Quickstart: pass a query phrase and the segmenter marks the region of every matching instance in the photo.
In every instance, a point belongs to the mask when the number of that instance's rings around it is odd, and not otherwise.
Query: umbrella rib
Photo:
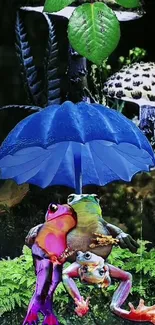
[[[89,152],[89,153],[92,159],[95,171],[96,171],[96,175],[98,179],[98,180],[100,184],[100,178],[96,169],[95,166],[94,160],[90,149],[90,143],[88,148]]]
[[[128,156],[128,154],[123,152],[120,148],[116,147],[115,146],[115,150],[119,152],[120,153],[122,153]],[[141,162],[137,159],[140,157],[136,156],[130,154],[130,157],[133,157],[136,162]],[[132,164],[135,165],[134,161]],[[145,159],[144,156],[143,159]],[[145,158],[148,159],[148,158],[149,157]],[[141,149],[144,150],[146,149]],[[146,151],[145,150],[145,152],[146,152]],[[150,156],[150,155],[149,154],[149,156]],[[148,165],[149,165],[149,164],[148,163]]]
[[[43,159],[43,161],[41,162],[40,167],[50,157],[51,153],[45,159]],[[32,168],[26,170],[26,172],[28,172],[36,168],[36,166]],[[22,172],[19,174],[16,177],[23,175],[24,173]],[[34,161],[36,158],[31,160],[31,161]],[[11,166],[11,167],[15,167],[15,166]],[[1,167],[1,168],[5,168],[5,167]],[[27,162],[28,164],[29,162]],[[46,150],[46,149],[45,149]],[[38,158],[38,157],[37,157]],[[12,177],[11,178],[12,178]]]
[[[97,155],[95,151],[93,148],[91,148],[94,153],[102,163],[103,163],[103,162],[99,156],[98,157],[98,153]],[[104,161],[104,163],[106,166],[107,167],[113,172],[113,171]]]
[[[24,165],[28,163],[32,162],[39,158],[41,155],[37,156],[34,158],[28,161],[26,161],[21,164],[20,165]],[[14,155],[15,154],[8,154],[10,155],[5,156],[9,158],[10,157],[11,158],[12,157],[13,159]],[[16,167],[19,165],[11,165],[13,166],[7,166],[7,169],[9,167],[9,168],[12,167]],[[6,168],[5,166],[1,166],[0,168]],[[46,157],[43,161],[47,158],[50,156],[48,154],[48,157]],[[42,150],[46,150],[48,149],[44,149]],[[20,156],[21,155],[17,156],[20,157]]]
[[[122,153],[126,155],[127,157],[128,155],[129,154],[123,151],[123,150],[119,148],[119,143],[117,146],[116,143],[113,142],[113,146],[115,150],[119,153]],[[139,159],[138,161],[139,156],[137,156],[130,154],[130,157],[133,157],[135,161],[140,162]],[[134,144],[133,146],[135,147],[139,150],[141,151],[142,150],[146,152],[146,153],[148,152],[144,149],[141,149],[137,148]],[[103,140],[97,140],[99,141],[95,141],[100,144],[101,143],[99,142]],[[131,143],[123,142],[125,144],[129,144]],[[148,157],[146,158],[147,160],[150,156],[149,154]],[[136,165],[134,163],[131,164]],[[143,159],[145,159],[144,156]]]
[[[103,162],[99,156],[98,155],[92,147],[92,150],[99,160],[103,163]],[[115,173],[106,163],[105,161],[104,164],[104,165],[109,168],[109,170],[113,173]],[[133,175],[131,176],[128,175],[128,176],[131,181],[132,176],[135,174],[131,174]],[[135,165],[130,162],[130,164],[134,166]],[[142,170],[140,169],[138,169],[140,168],[136,166],[138,170]],[[125,164],[124,166],[126,167]],[[126,158],[125,159],[126,161]],[[120,179],[120,176],[119,177]]]
[[[62,157],[53,176],[53,178],[54,178],[56,174],[59,167],[60,167],[60,163],[61,164],[64,157],[68,148],[68,145],[65,150],[64,156]],[[45,161],[49,159],[51,155],[53,155],[53,153],[51,151],[51,149],[47,157],[44,159],[43,160],[39,166],[40,166],[40,168],[41,170],[41,166],[45,163]],[[26,173],[30,171],[35,169],[37,166],[36,166],[32,168],[30,168],[30,169],[26,171]],[[36,174],[31,177],[32,178],[37,176],[40,172],[40,170],[36,173]],[[21,173],[19,174],[15,177],[18,177],[22,175],[24,175],[24,173]],[[42,149],[47,151],[49,149]]]
[[[54,178],[56,175],[56,174],[58,171],[63,159],[64,159],[64,158],[66,154],[67,149],[68,151],[68,146],[65,151],[64,155],[61,159],[58,166],[53,175],[53,180]],[[40,172],[39,170],[35,176],[36,177],[39,173]],[[51,154],[52,154],[52,153],[51,152]],[[48,156],[48,158],[49,158],[49,157]]]

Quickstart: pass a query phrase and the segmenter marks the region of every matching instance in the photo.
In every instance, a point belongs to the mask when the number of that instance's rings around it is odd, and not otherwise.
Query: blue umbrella
[[[25,183],[29,183],[37,185],[43,188],[53,185],[63,185],[75,188],[77,193],[81,192],[82,186],[91,184],[95,184],[101,186],[113,181],[118,180],[130,181],[133,175],[141,171],[148,171],[151,166],[153,167],[155,163],[153,151],[147,139],[139,129],[128,119],[120,113],[98,104],[90,104],[83,102],[77,104],[67,101],[61,105],[53,105],[26,118],[17,124],[15,128],[11,131],[3,143],[0,149],[0,170],[2,179],[14,179],[18,184]]]

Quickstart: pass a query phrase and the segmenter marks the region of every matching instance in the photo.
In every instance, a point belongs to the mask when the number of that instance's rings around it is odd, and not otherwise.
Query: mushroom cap
[[[142,62],[140,63],[136,63],[129,65],[125,66],[119,71],[106,80],[103,90],[105,95],[110,98],[119,99],[126,101],[134,102],[140,105],[146,105],[155,106],[155,63],[151,62],[146,63]]]
[[[115,13],[118,20],[121,21],[130,21],[138,19],[142,17],[146,13],[141,9],[143,8],[136,10],[125,10],[122,8],[120,9],[114,10]],[[61,16],[65,17],[69,19],[76,8],[77,7],[71,6],[69,6],[57,12],[48,13],[48,15],[54,15]],[[44,7],[42,6],[24,6],[19,9],[26,11],[34,11],[43,13]],[[109,5],[115,3],[116,5],[115,1],[108,1],[108,0],[104,2]]]

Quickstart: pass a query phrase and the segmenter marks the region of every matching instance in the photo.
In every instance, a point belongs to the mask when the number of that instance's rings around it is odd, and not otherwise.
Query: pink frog
[[[45,222],[42,226],[32,246],[32,252],[35,262],[35,266],[37,278],[35,291],[28,308],[27,314],[23,323],[23,325],[33,325],[38,324],[39,319],[38,314],[40,311],[44,316],[43,325],[57,325],[59,324],[57,319],[53,312],[53,295],[56,288],[59,283],[62,279],[62,268],[66,258],[68,256],[67,239],[66,239],[68,232],[76,226],[77,222],[76,214],[72,208],[66,204],[62,205],[50,204],[47,211],[45,218]]]

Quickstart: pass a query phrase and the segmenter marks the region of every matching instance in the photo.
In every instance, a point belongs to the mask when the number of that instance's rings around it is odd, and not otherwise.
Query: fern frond
[[[41,81],[39,80],[38,82],[38,76],[33,57],[31,53],[31,49],[27,39],[27,35],[25,30],[24,25],[19,12],[17,12],[16,24],[15,26],[16,38],[16,42],[15,46],[16,48],[16,52],[20,62],[21,73],[27,97],[28,103],[31,104],[37,105],[39,103],[42,93],[41,85]]]
[[[57,57],[58,53],[57,44],[55,41],[55,32],[54,27],[49,17],[45,14],[44,15],[46,20],[48,24],[49,30],[48,44],[47,45],[46,52],[44,60],[44,64],[45,78],[46,78],[45,83],[46,106],[54,104],[60,104],[61,99],[60,98],[60,79],[58,78]]]
[[[22,105],[8,105],[0,107],[0,110],[6,110],[8,109],[13,111],[14,109],[17,110],[17,109],[26,110],[32,112],[30,111],[38,112],[42,110],[42,108],[38,106]]]

